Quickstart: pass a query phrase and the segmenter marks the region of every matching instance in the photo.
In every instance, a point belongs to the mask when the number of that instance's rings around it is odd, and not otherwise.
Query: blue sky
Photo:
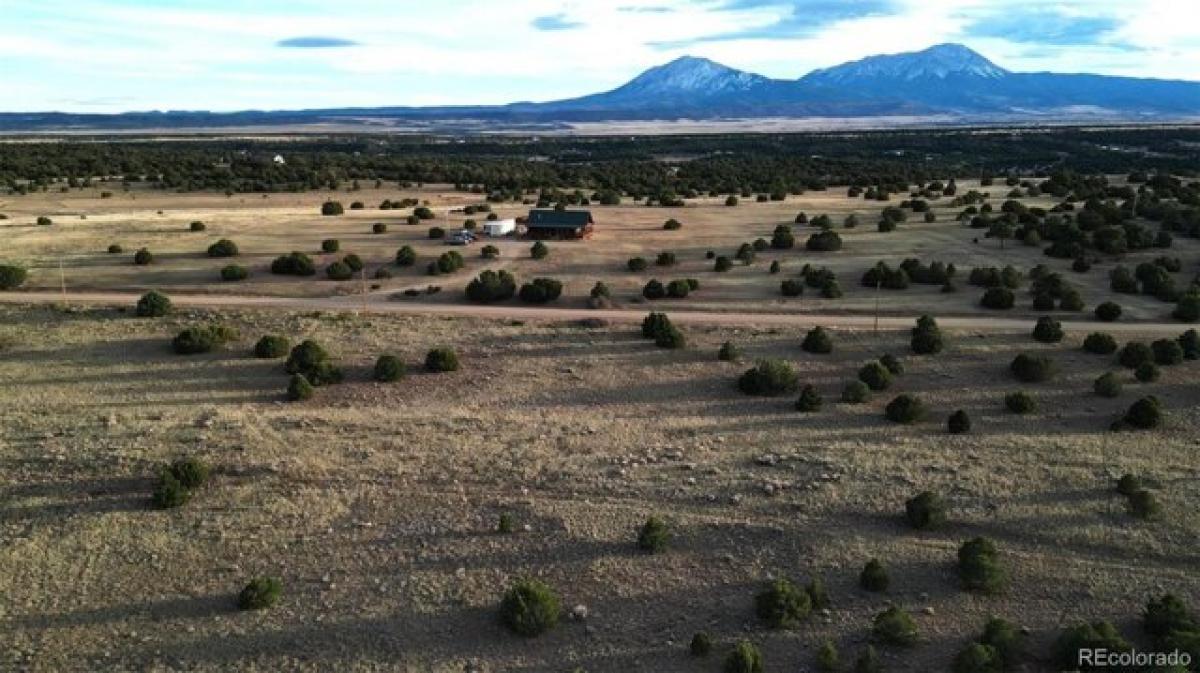
[[[1188,0],[1016,2],[996,0],[438,0],[246,0],[4,0],[0,28],[0,64],[5,92],[0,111],[60,110],[90,112],[167,109],[283,109],[325,107],[490,103],[563,98],[615,87],[647,68],[688,53],[773,77],[796,78],[811,70],[874,54],[914,50],[946,41],[962,42],[1009,69],[1200,79],[1200,3]]]

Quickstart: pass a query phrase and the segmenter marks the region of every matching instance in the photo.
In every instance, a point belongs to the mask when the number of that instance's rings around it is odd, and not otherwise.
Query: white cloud
[[[995,0],[900,0],[897,13],[831,23],[805,38],[704,41],[673,49],[656,48],[655,43],[687,43],[704,37],[760,28],[791,15],[787,2],[736,11],[716,11],[721,2],[693,0],[422,0],[265,1],[195,0],[183,8],[142,0],[6,0],[0,31],[0,59],[6,63],[7,109],[31,110],[64,107],[63,99],[98,102],[83,109],[210,107],[220,109],[505,102],[569,97],[614,87],[647,68],[688,52],[769,76],[795,79],[810,70],[874,54],[912,50],[947,41],[965,41],[1006,68],[1020,70],[1101,71],[1113,74],[1200,78],[1200,4],[1175,0],[1144,0],[1135,4],[1105,0],[1012,3]],[[1001,38],[967,39],[963,32],[973,19],[998,12],[1017,13],[1048,9],[1078,16],[1116,16],[1119,26],[1104,45],[1066,48],[1034,48]],[[327,50],[278,49],[276,42],[300,36],[323,36],[357,42],[359,46]],[[533,18],[557,15],[578,28],[546,32],[530,25]]]

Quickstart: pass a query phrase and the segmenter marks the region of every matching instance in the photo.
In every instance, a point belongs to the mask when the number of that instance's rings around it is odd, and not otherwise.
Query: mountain
[[[686,56],[650,69],[614,90],[576,98],[540,103],[525,102],[499,106],[403,107],[224,113],[194,112],[155,112],[118,115],[84,115],[59,113],[0,114],[0,130],[22,131],[306,125],[331,124],[375,126],[406,120],[427,130],[475,129],[502,126],[518,127],[588,121],[695,119],[920,116],[935,115],[964,124],[995,122],[1129,120],[1167,121],[1200,119],[1200,82],[1072,74],[1011,72],[960,44],[939,44],[918,52],[874,56],[815,71],[797,79],[774,79],[724,66],[708,59]]]

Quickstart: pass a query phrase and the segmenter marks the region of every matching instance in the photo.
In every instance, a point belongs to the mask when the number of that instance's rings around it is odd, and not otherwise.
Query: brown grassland
[[[630,325],[321,312],[181,309],[159,320],[135,318],[129,308],[3,305],[0,319],[0,670],[502,671],[714,671],[739,638],[759,644],[770,671],[814,671],[814,649],[830,637],[849,661],[867,644],[872,616],[893,603],[914,613],[922,639],[914,649],[880,648],[887,671],[944,670],[990,616],[1003,616],[1028,630],[1027,670],[1050,670],[1046,655],[1059,629],[1082,620],[1110,619],[1133,637],[1146,599],[1170,590],[1193,606],[1200,603],[1199,361],[1164,368],[1158,382],[1139,383],[1111,357],[1086,354],[1076,332],[1057,345],[1036,343],[1026,331],[946,330],[947,349],[935,357],[909,354],[907,332],[834,329],[834,353],[814,356],[799,349],[803,331],[757,326],[685,326],[687,349],[658,350]],[[601,279],[627,307],[648,278],[699,278],[702,289],[689,300],[656,302],[654,309],[764,312],[871,311],[877,296],[857,280],[878,259],[954,262],[960,269],[960,293],[919,286],[882,295],[885,313],[983,316],[964,274],[970,266],[1047,263],[1078,287],[1089,309],[1110,296],[1106,271],[1162,252],[1106,260],[1084,275],[1013,241],[1003,250],[939,205],[933,225],[912,217],[893,234],[874,231],[880,204],[847,199],[841,189],[730,209],[714,198],[686,208],[599,207],[597,237],[584,243],[552,243],[548,261],[528,260],[525,241],[504,241],[494,268],[564,280],[573,306]],[[29,264],[33,288],[57,289],[60,256],[69,288],[313,297],[356,292],[359,283],[269,276],[271,258],[297,248],[315,255],[323,238],[336,238],[376,269],[409,243],[425,261],[446,248],[424,238],[427,226],[457,226],[445,209],[477,202],[469,196],[429,187],[417,194],[439,210],[438,220],[412,227],[377,203],[415,193],[372,189],[336,196],[345,204],[362,199],[369,209],[321,218],[319,195],[45,194],[0,202],[4,258]],[[252,357],[253,341],[268,333],[316,339],[331,351],[348,378],[302,403],[285,403],[283,362]],[[800,226],[797,251],[765,252],[750,266],[713,274],[705,250],[727,254],[801,212],[832,214],[847,245],[841,253],[805,254]],[[582,604],[588,614],[534,640],[513,636],[498,623],[497,606],[504,588],[522,576],[538,578],[557,589],[567,613]],[[794,630],[769,630],[755,617],[753,595],[773,577],[825,580],[833,603]],[[794,397],[746,398],[734,386],[739,373],[761,358],[785,358],[825,397],[819,413],[795,412]],[[1004,593],[986,597],[962,590],[953,566],[960,543],[979,534],[995,539],[1010,580]],[[185,455],[211,464],[214,478],[182,508],[156,511],[147,502],[160,466]],[[437,283],[444,292],[409,302],[461,301],[461,287],[483,267],[477,247],[467,248],[468,269],[432,279],[417,266],[378,284],[381,295]],[[903,358],[907,372],[863,405],[840,403],[841,390],[862,364],[888,352]],[[807,261],[838,271],[845,298],[782,300],[777,285]],[[241,338],[217,353],[184,357],[170,352],[169,340],[184,327],[214,321],[237,328]],[[927,488],[947,497],[950,522],[934,532],[912,532],[902,520],[905,499]],[[1129,517],[1113,482],[1126,471],[1142,475],[1165,508],[1158,521]],[[204,249],[219,237],[235,239],[254,275],[241,284],[221,284]],[[1166,422],[1152,432],[1108,431],[1133,400],[1151,393],[1162,401]],[[239,612],[233,598],[251,577],[279,576],[284,596],[273,610]],[[1020,384],[1007,371],[1009,361],[1021,351],[1050,354],[1061,371],[1048,383]],[[882,407],[898,393],[916,394],[931,408],[927,420],[907,427],[886,421]],[[666,519],[674,536],[665,554],[645,554],[634,545],[638,528],[652,514]],[[882,595],[859,590],[858,573],[871,557],[885,561],[893,582]],[[1146,297],[1119,296],[1133,319],[1167,321],[1171,306]],[[427,350],[455,346],[464,366],[456,373],[420,372]],[[409,375],[390,385],[371,382],[371,367],[383,352],[406,361]],[[1036,398],[1038,411],[1020,416],[1005,410],[1003,396],[1020,389]],[[1117,371],[1126,390],[1114,400],[1092,394],[1093,379]],[[718,644],[708,660],[689,657],[687,643],[700,630]],[[973,432],[950,436],[945,418],[958,408],[971,414]],[[719,362],[716,349],[728,340],[742,347],[740,362]],[[158,264],[136,268],[129,258],[142,245],[156,252]],[[677,252],[679,267],[657,270],[652,259],[661,249]],[[1198,243],[1179,239],[1168,254],[1195,260]],[[623,263],[637,254],[652,261],[648,273],[630,274]],[[513,514],[516,532],[495,532],[500,514]],[[1023,288],[1015,315],[1034,316]],[[858,211],[858,229],[840,229],[843,216]],[[685,223],[679,232],[660,229],[669,216]],[[766,273],[771,259],[783,260],[783,274]],[[209,225],[204,233],[186,232],[193,219]],[[390,224],[387,234],[371,234],[373,221]]]

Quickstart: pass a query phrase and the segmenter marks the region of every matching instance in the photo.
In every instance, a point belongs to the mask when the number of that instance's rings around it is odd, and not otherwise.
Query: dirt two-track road
[[[723,326],[810,327],[820,325],[829,328],[894,330],[912,326],[917,316],[879,316],[850,313],[788,313],[695,311],[673,307],[648,305],[635,309],[624,308],[612,309],[565,308],[518,305],[485,305],[391,301],[386,294],[317,298],[222,295],[171,295],[172,304],[186,308],[351,311],[368,313],[414,315],[506,320],[552,321],[596,318],[614,322],[639,322],[652,310],[668,311],[674,323]],[[130,292],[74,292],[65,294],[50,292],[0,292],[0,303],[21,304],[114,305],[132,306],[141,294]],[[943,328],[996,332],[1012,332],[1032,329],[1032,319],[982,316],[936,316]],[[1083,320],[1063,320],[1063,330],[1079,333],[1093,331],[1176,334],[1182,329],[1178,322],[1145,322],[1107,323]]]

